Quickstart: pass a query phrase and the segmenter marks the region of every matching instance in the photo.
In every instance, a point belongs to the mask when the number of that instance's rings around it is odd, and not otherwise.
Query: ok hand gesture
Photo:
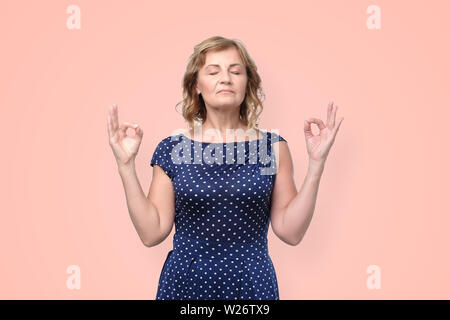
[[[115,104],[109,107],[109,113],[107,119],[107,123],[109,138],[109,143],[112,149],[118,165],[121,166],[130,164],[135,158],[142,140],[143,134],[143,130],[136,124],[132,124],[128,122],[123,122],[119,128],[118,113],[118,108]],[[126,136],[126,131],[129,127],[135,130],[135,137]]]
[[[334,142],[336,135],[342,122],[344,118],[340,118],[339,123],[335,126],[336,113],[338,108],[339,107],[332,102],[328,104],[327,121],[326,126],[321,119],[313,118],[308,118],[304,123],[304,130],[306,142],[307,150],[309,155],[310,161],[321,163],[324,163],[328,155],[329,151],[331,147]],[[321,132],[317,135],[313,135],[311,128],[311,123],[315,123],[319,128]]]

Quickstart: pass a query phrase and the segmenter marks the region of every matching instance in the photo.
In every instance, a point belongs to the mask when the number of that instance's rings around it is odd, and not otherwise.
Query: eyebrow
[[[242,65],[238,63],[234,63],[230,65],[230,67],[237,66],[242,66]],[[206,66],[206,68],[210,66],[221,67],[217,64],[208,64],[210,65]]]

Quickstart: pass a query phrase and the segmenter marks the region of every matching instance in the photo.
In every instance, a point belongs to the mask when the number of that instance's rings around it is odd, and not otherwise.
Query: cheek
[[[206,94],[211,92],[211,90],[214,90],[214,83],[211,82],[204,78],[198,80],[198,88],[200,89]]]
[[[245,95],[247,87],[247,83],[246,82],[244,83],[240,86],[240,90],[243,95]]]
[[[203,90],[207,92],[208,93],[214,93],[216,89],[216,87],[214,83],[209,82],[205,82],[204,84],[203,82]]]
[[[244,78],[240,84],[241,88],[245,93],[246,87],[247,89],[248,82],[247,78],[245,78],[245,80]]]

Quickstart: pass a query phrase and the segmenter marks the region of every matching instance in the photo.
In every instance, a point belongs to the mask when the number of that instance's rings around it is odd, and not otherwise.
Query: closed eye
[[[217,72],[215,73],[210,73],[210,75],[214,75],[218,73]],[[238,72],[231,72],[235,74],[241,74]]]

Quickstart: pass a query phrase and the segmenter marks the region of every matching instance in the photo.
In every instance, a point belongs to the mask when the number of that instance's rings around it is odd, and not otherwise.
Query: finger
[[[344,119],[344,117],[342,117],[339,122],[336,128],[334,129],[333,134],[333,139],[334,139],[340,127],[340,126]]]
[[[309,120],[308,119],[304,121],[304,128],[305,138],[308,139],[313,137],[314,136],[311,129],[311,124]]]
[[[320,130],[325,129],[326,127],[324,123],[321,119],[317,119],[316,125],[317,123],[318,125]]]
[[[141,127],[137,127],[136,130],[136,134],[140,137],[142,138],[143,134],[143,131]]]
[[[122,136],[126,136],[126,130],[129,128],[135,129],[139,126],[137,124],[133,124],[128,122],[123,122],[120,127],[120,131],[122,135]]]
[[[128,122],[123,122],[122,125],[127,127],[128,128],[136,129],[136,128],[140,126],[137,124],[132,123]]]
[[[118,110],[118,108],[117,104],[113,104],[112,107],[112,125],[113,131],[117,131],[119,128]]]
[[[114,136],[116,133],[118,129],[117,121],[115,112],[116,106],[115,104],[111,104],[109,108],[109,126],[111,134],[111,136]]]
[[[317,118],[308,118],[307,121],[309,121],[311,123],[315,123],[319,128],[321,130],[325,128],[325,126],[322,120]]]
[[[332,113],[333,107],[333,101],[332,101],[328,104],[327,113],[327,126],[331,129],[332,129],[331,122]]]
[[[344,119],[344,117],[342,117],[339,122],[337,127],[336,130],[337,132],[339,130],[340,126]]]
[[[111,128],[110,117],[108,113],[107,120],[107,125],[108,137],[111,138],[112,133]]]
[[[335,124],[336,116],[336,114],[338,107],[337,105],[334,105],[331,118],[331,128],[334,128]]]

